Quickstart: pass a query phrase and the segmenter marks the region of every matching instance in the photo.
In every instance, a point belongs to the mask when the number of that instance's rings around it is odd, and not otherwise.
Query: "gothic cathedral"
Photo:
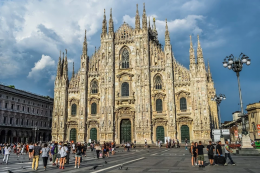
[[[217,104],[210,99],[215,93],[214,85],[211,74],[209,64],[206,68],[198,35],[197,60],[196,60],[191,37],[190,38],[190,65],[188,69],[177,62],[174,56],[170,42],[170,37],[166,19],[165,32],[165,44],[163,49],[158,40],[158,35],[154,18],[152,27],[147,20],[145,6],[143,6],[142,23],[142,27],[140,27],[140,17],[137,5],[135,20],[135,29],[124,22],[115,33],[111,9],[108,30],[105,12],[102,26],[101,41],[101,45],[90,58],[87,54],[87,39],[85,34],[83,45],[83,50],[80,61],[81,66],[78,72],[74,74],[74,63],[72,78],[68,80],[68,72],[67,49],[64,59],[64,52],[62,61],[60,54],[57,70],[57,76],[55,81],[52,132],[52,141],[78,141],[80,142],[92,140],[103,142],[104,141],[115,141],[117,144],[136,140],[136,143],[143,144],[146,139],[149,144],[159,140],[164,141],[165,137],[172,139],[178,139],[183,142],[186,139],[190,141],[196,141],[200,140],[206,142],[211,139],[211,128],[218,128]]]

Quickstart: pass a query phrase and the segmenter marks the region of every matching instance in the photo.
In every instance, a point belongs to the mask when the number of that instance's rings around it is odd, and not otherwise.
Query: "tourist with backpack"
[[[48,158],[50,154],[49,155],[50,150],[47,146],[47,144],[45,143],[43,148],[41,150],[42,158],[43,162],[44,170],[46,170]]]
[[[209,141],[209,145],[207,146],[208,156],[209,161],[211,166],[213,165],[214,161],[214,154],[215,148],[212,144],[212,141]]]
[[[204,146],[203,146],[201,141],[199,141],[199,145],[197,147],[198,161],[199,167],[204,167],[204,155],[203,150]]]
[[[58,145],[56,141],[54,144],[54,145],[51,150],[52,158],[52,160],[53,164],[51,165],[55,166],[56,165],[55,162],[57,157],[58,149]],[[58,161],[57,164],[58,166]]]
[[[229,148],[228,141],[225,141],[225,157],[226,161],[225,166],[227,166],[227,156],[231,162],[232,165],[236,165],[235,164],[231,157],[230,153],[234,152]]]

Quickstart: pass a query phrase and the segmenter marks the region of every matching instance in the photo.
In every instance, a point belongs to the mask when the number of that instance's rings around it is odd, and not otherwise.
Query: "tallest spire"
[[[87,42],[86,31],[85,29],[85,34],[84,39],[82,53],[83,55],[87,55]]]
[[[142,29],[147,29],[147,18],[145,8],[145,3],[143,3],[143,9],[142,22]]]
[[[136,4],[136,9],[137,7],[136,11],[135,22],[135,29],[138,30],[140,29],[140,18],[138,8],[138,4]]]

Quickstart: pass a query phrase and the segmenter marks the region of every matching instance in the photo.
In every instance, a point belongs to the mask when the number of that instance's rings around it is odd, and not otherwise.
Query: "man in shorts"
[[[203,161],[204,163],[204,157],[203,150],[204,146],[202,145],[201,141],[199,141],[199,145],[197,147],[198,161],[199,167],[204,167]]]
[[[211,141],[209,141],[209,145],[207,147],[208,154],[208,158],[210,162],[211,167],[212,166],[214,162],[214,155],[215,147],[213,146]]]

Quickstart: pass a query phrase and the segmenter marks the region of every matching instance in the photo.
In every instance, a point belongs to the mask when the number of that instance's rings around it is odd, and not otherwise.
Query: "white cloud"
[[[41,78],[46,77],[43,75],[44,73],[45,68],[47,70],[50,68],[48,67],[53,67],[55,66],[55,62],[50,56],[42,55],[42,58],[37,62],[36,62],[34,67],[32,68],[27,77],[30,78],[34,79],[36,81],[40,80]]]

